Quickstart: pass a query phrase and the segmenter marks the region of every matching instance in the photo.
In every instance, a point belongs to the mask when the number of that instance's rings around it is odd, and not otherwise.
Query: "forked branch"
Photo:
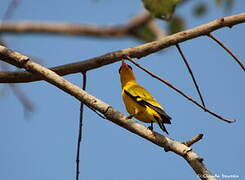
[[[182,50],[181,49],[179,44],[176,44],[177,49],[180,54],[182,58],[182,59],[184,62],[189,72],[194,83],[195,87],[197,90],[199,96],[202,103],[202,106],[206,108],[205,105],[204,100],[201,93],[198,85],[194,75],[190,66]]]
[[[82,61],[74,63],[64,65],[51,68],[51,70],[62,76],[70,74],[83,72],[91,70],[106,65],[119,61],[123,59],[123,57],[128,56],[132,58],[141,58],[166,48],[191,39],[206,35],[218,29],[225,27],[231,27],[237,24],[244,23],[245,21],[245,13],[241,13],[239,14],[218,19],[213,21],[195,28],[184,31],[162,38],[162,39],[134,47],[120,50],[115,52],[110,53]],[[11,83],[30,82],[40,80],[42,80],[41,76],[37,75],[27,72],[0,72],[0,83]]]
[[[4,47],[0,45],[0,59],[4,61],[13,65],[18,65],[18,67],[24,68],[29,71],[39,76],[46,81],[52,84],[67,93],[74,97],[85,104],[97,110],[101,113],[109,120],[114,123],[143,138],[165,149],[165,151],[171,151],[179,155],[185,159],[199,177],[204,180],[214,180],[216,179],[203,163],[203,159],[198,156],[191,148],[180,142],[172,139],[150,130],[146,127],[137,123],[133,120],[127,119],[127,116],[126,116],[110,106],[110,105],[82,90],[82,89],[66,80],[54,72],[32,61],[27,57],[20,54]]]
[[[191,139],[183,143],[185,144],[185,145],[189,147],[193,144],[202,139],[203,135],[204,134],[199,134],[195,136]]]
[[[148,74],[152,76],[153,78],[157,79],[165,84],[169,87],[176,91],[177,92],[188,100],[195,104],[196,105],[201,108],[205,111],[211,114],[217,118],[226,122],[231,123],[235,122],[235,120],[232,120],[226,119],[219,115],[213,112],[200,104],[189,96],[184,93],[180,90],[174,86],[166,80],[165,80],[162,78],[154,74],[143,67],[134,61],[129,57],[128,56],[124,58],[127,59],[135,65],[144,71]]]

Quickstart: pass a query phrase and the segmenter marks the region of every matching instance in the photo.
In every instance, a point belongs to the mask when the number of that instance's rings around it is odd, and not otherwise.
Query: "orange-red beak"
[[[124,62],[126,61],[122,60],[121,65],[119,70],[119,74],[121,70],[123,69],[127,70],[125,69],[131,69],[132,70],[131,66]]]
[[[124,62],[126,61],[122,60],[121,68],[128,68],[128,64]]]
[[[124,62],[126,61],[122,60],[121,67],[127,67],[128,65]]]
[[[121,65],[119,69],[119,73],[122,71],[120,70],[127,68],[128,65],[126,64],[124,60],[122,60]]]

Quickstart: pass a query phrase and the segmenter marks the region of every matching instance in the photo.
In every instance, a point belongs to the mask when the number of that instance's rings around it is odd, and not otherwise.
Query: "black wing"
[[[137,103],[142,106],[146,107],[147,106],[151,108],[157,112],[160,116],[162,119],[164,123],[171,124],[170,119],[171,121],[171,117],[169,115],[168,116],[164,110],[156,106],[155,106],[144,100],[139,96],[135,96],[130,93],[126,90],[124,90],[125,94],[129,96],[131,98]]]

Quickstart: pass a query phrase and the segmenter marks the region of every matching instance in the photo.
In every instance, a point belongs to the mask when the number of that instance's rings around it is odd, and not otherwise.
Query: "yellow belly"
[[[140,105],[134,101],[127,95],[123,93],[122,94],[123,99],[126,109],[130,115],[134,115],[134,117],[143,122],[147,123],[156,122],[156,119],[153,117],[155,116],[159,118],[161,117],[152,109],[148,107],[143,107],[145,106]]]

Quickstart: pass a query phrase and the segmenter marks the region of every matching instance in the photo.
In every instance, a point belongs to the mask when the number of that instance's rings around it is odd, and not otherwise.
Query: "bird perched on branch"
[[[131,66],[122,61],[122,62],[121,66],[119,70],[122,90],[122,96],[126,109],[130,115],[129,118],[130,118],[134,117],[143,122],[147,123],[151,123],[151,126],[147,127],[152,130],[153,130],[153,123],[157,123],[162,130],[168,134],[168,132],[165,127],[163,123],[170,124],[171,124],[170,119],[171,121],[171,117],[167,115],[163,108],[152,96],[147,90],[138,84],[135,77]]]

